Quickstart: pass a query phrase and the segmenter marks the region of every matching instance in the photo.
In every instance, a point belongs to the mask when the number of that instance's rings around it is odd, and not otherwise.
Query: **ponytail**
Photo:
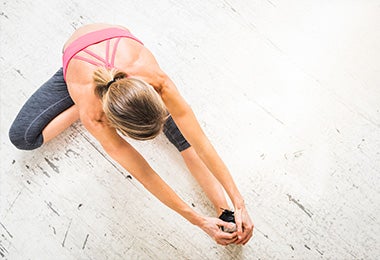
[[[108,120],[109,125],[120,131],[123,134],[137,140],[148,140],[153,138],[160,133],[167,118],[168,114],[164,103],[159,95],[151,85],[139,79],[131,77],[127,78],[127,74],[116,69],[108,69],[103,67],[96,70],[93,75],[93,79],[95,84],[95,94],[101,99],[104,112]]]
[[[93,79],[95,83],[95,94],[101,98],[103,98],[103,97],[108,90],[111,85],[118,80],[127,77],[127,74],[118,70],[114,68],[110,69],[108,69],[104,67],[101,67],[96,70],[95,70],[93,75]]]

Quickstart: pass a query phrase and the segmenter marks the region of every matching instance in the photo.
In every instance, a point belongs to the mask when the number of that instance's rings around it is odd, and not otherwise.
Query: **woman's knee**
[[[38,89],[36,91],[26,102],[20,110],[9,131],[9,139],[18,149],[27,150],[32,150],[40,147],[43,143],[42,131],[46,126],[50,122],[59,114],[67,109],[74,104],[74,103],[69,95],[66,84],[63,78],[62,68],[60,68],[53,76]]]
[[[164,125],[164,129],[163,131],[165,135],[172,144],[176,147],[179,152],[181,152],[185,150],[191,146],[187,141],[178,128],[171,116],[169,116],[169,117]]]
[[[12,144],[17,148],[21,150],[33,150],[42,146],[43,142],[43,140],[42,133],[38,133],[33,135],[28,134],[28,129],[26,129],[21,125],[17,124],[16,120],[12,125],[9,131],[9,138]]]

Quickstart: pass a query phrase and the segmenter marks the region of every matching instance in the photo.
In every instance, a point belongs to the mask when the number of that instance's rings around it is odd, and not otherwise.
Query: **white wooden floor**
[[[380,259],[380,2],[376,0],[317,1],[305,0],[197,0],[189,1],[89,0],[85,1],[3,0],[0,4],[1,38],[0,61],[1,104],[0,259]],[[61,66],[61,51],[63,43],[76,27],[93,22],[105,22],[125,25],[151,49],[166,72],[172,77],[187,100],[191,104],[206,132],[229,167],[245,198],[256,227],[253,239],[245,246],[218,246],[201,231],[161,204],[103,152],[98,143],[77,123],[43,148],[29,152],[16,150],[10,143],[7,134],[10,124],[26,99]],[[203,214],[213,215],[212,207],[188,172],[180,156],[164,137],[160,136],[156,140],[142,143],[132,142],[156,170],[187,203]]]

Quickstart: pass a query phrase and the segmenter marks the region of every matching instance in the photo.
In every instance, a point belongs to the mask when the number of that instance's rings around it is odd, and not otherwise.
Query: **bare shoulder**
[[[160,67],[158,62],[152,52],[148,49],[144,47],[139,52],[138,59],[134,63],[132,68],[129,68],[130,75],[137,78],[141,79],[151,85],[159,92],[163,81],[165,81],[168,76],[166,74]]]
[[[104,118],[104,114],[101,101],[98,96],[95,95],[94,91],[94,87],[92,83],[86,84],[72,84],[68,83],[68,89],[70,96],[76,105],[78,106],[81,119],[86,118],[86,120],[89,120],[101,122]]]
[[[94,94],[92,84],[87,85],[69,84],[68,87],[70,95],[79,109],[79,113],[80,119],[83,125],[90,133],[93,136],[101,143],[103,147],[107,147],[108,150],[112,148],[118,147],[123,141],[120,136],[117,132],[115,128],[110,125],[108,120],[103,110],[102,104],[100,99]]]

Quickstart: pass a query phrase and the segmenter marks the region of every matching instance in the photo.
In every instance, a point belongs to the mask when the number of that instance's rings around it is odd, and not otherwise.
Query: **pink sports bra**
[[[87,62],[96,66],[104,66],[108,68],[114,68],[114,62],[118,44],[121,38],[123,37],[132,39],[142,44],[142,42],[135,37],[128,31],[124,29],[118,28],[107,28],[100,30],[91,32],[81,36],[72,42],[65,50],[63,54],[63,74],[65,78],[68,65],[71,59],[78,59]],[[85,48],[104,41],[107,40],[106,45],[106,57],[104,58]],[[81,51],[83,51],[99,61],[95,61],[78,55],[75,55]],[[117,38],[112,51],[111,56],[109,52],[110,46],[110,42],[112,38]]]

